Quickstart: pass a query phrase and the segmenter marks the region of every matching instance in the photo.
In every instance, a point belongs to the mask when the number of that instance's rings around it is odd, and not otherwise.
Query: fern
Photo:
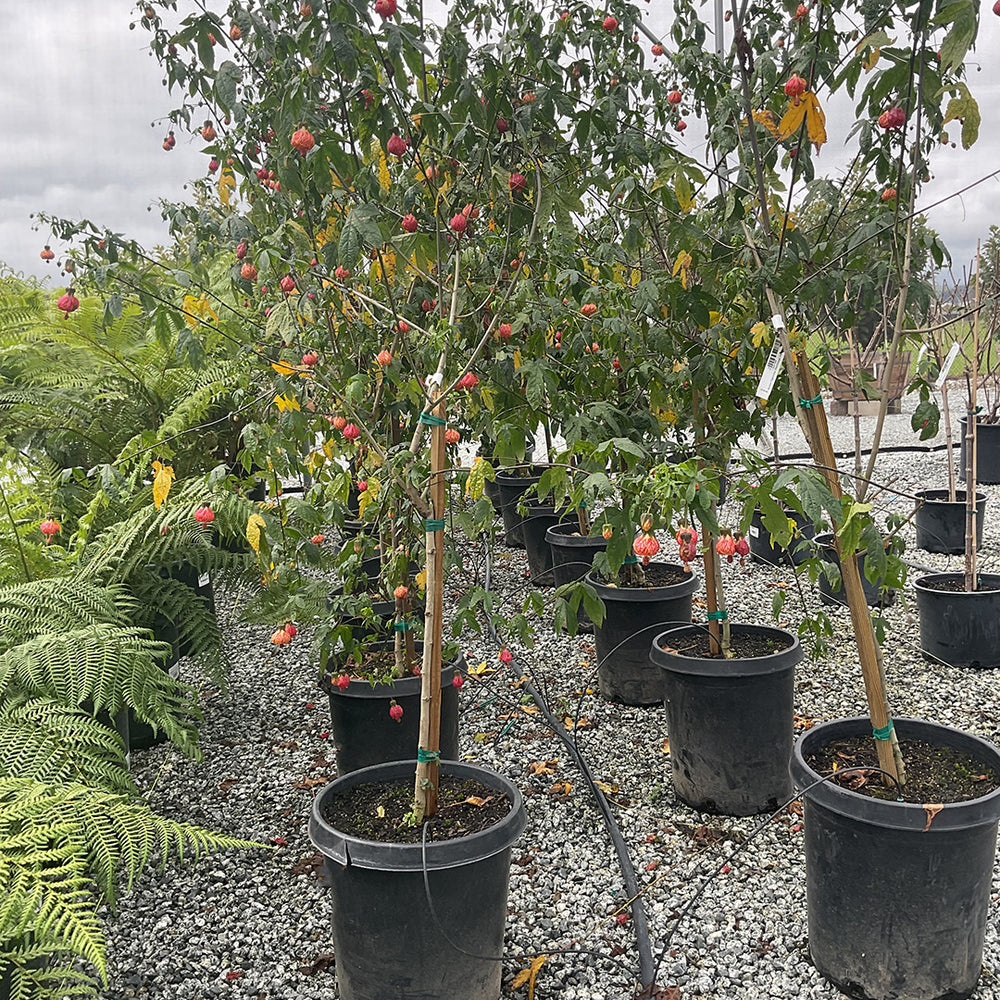
[[[23,777],[47,782],[82,783],[120,793],[133,793],[135,788],[128,771],[125,745],[116,731],[80,709],[70,707],[49,699],[36,698],[23,701],[10,700],[0,703],[0,778]]]
[[[169,645],[150,639],[147,630],[100,624],[54,634],[41,634],[0,654],[0,690],[12,687],[34,697],[46,697],[70,706],[87,706],[95,712],[106,711],[112,716],[128,706],[139,718],[165,733],[181,750],[191,756],[198,757],[196,724],[201,718],[193,688],[171,677],[159,667],[159,662],[169,651]]]

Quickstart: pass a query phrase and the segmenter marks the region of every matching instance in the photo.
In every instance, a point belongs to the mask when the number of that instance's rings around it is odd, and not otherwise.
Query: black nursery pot
[[[516,470],[506,469],[497,471],[495,482],[505,529],[505,545],[514,548],[524,548],[524,540],[522,530],[522,516],[518,512],[518,505],[521,498],[528,489],[539,482],[544,471],[544,467],[532,466],[525,470],[526,475],[517,475]]]
[[[670,651],[662,647],[683,648],[685,640],[707,633],[704,626],[681,626],[658,634],[652,643],[648,656],[661,670],[665,682],[671,769],[677,797],[699,811],[741,816],[774,811],[791,796],[788,766],[793,740],[793,695],[795,667],[804,656],[796,635],[781,629],[763,626],[731,625],[732,640],[738,644],[741,638],[761,638],[781,645],[775,652],[759,656],[727,659],[703,658]]]
[[[554,582],[552,550],[547,540],[547,533],[549,529],[562,523],[571,516],[569,512],[556,510],[553,506],[537,505],[526,505],[526,511],[521,522],[521,530],[532,583],[536,586],[553,586]]]
[[[976,421],[976,448],[977,456],[976,481],[981,484],[990,485],[1000,484],[1000,424],[992,424]],[[967,416],[960,418],[960,458],[961,474],[964,479],[967,468],[966,441]]]
[[[872,734],[869,719],[853,718],[824,723],[804,732],[794,747],[790,771],[795,786],[803,790],[809,953],[818,971],[849,996],[885,1000],[960,1000],[972,994],[980,974],[1000,811],[1000,789],[972,801],[946,804],[933,814],[925,805],[875,799],[827,782],[810,787],[821,777],[805,761],[813,751],[838,739]],[[962,750],[993,769],[1000,770],[1000,751],[992,744],[953,728],[911,719],[895,719],[894,725],[900,740],[915,739]]]
[[[921,651],[927,659],[949,665],[976,668],[992,668],[1000,666],[1000,574],[979,574],[979,590],[971,592],[939,589],[934,584],[948,583],[962,585],[965,575],[957,573],[927,575],[916,580],[914,585],[920,624]]]
[[[585,577],[592,567],[595,554],[606,550],[607,542],[600,533],[585,536],[580,534],[578,524],[575,519],[550,526],[547,530],[545,537],[551,551],[553,585],[557,587],[576,582]],[[578,631],[593,632],[593,624],[581,603],[577,615]]]
[[[417,676],[401,678],[386,684],[372,684],[365,680],[355,679],[343,690],[334,683],[335,677],[324,676],[320,686],[328,694],[331,714],[331,734],[335,745],[338,773],[343,774],[377,764],[399,760],[416,760],[419,737],[421,678]],[[458,758],[458,689],[453,686],[454,675],[465,670],[465,658],[460,655],[455,661],[442,667],[441,683],[440,750],[443,759],[452,760]],[[404,710],[400,721],[392,719],[388,711],[393,700]],[[369,643],[368,649],[393,649],[393,640]],[[423,643],[417,642],[415,646],[418,658],[422,653]]]
[[[662,704],[666,695],[666,685],[661,670],[649,660],[649,647],[652,637],[671,625],[691,623],[692,596],[699,584],[699,578],[692,572],[678,583],[655,587],[613,587],[599,582],[591,573],[585,576],[586,582],[593,586],[605,606],[605,618],[600,626],[595,625],[595,649],[598,660],[599,693],[606,699],[632,705]],[[674,564],[651,562],[650,566]]]
[[[806,516],[794,511],[787,511],[787,516],[796,523],[800,537],[793,537],[791,546],[787,549],[774,545],[771,534],[766,528],[759,508],[755,508],[748,528],[747,535],[751,558],[755,561],[771,565],[798,565],[810,557],[808,546],[802,545],[802,539],[814,538],[816,527]]]
[[[375,843],[354,838],[331,827],[323,817],[324,800],[355,785],[404,778],[412,781],[414,763],[408,760],[355,771],[328,784],[314,800],[309,825],[310,839],[326,858],[326,872],[332,884],[333,934],[338,989],[341,1000],[382,1000],[409,997],[419,1000],[495,1000],[500,996],[511,848],[528,822],[518,787],[500,775],[470,764],[443,761],[440,772],[474,780],[509,797],[513,808],[498,824],[479,833],[450,840],[408,845]]]
[[[950,502],[948,489],[921,490],[916,494],[920,501],[915,512],[916,544],[917,548],[936,553],[953,554],[963,553],[965,548],[966,513],[966,491],[956,491],[956,500]],[[984,520],[987,498],[985,494],[976,492],[976,525],[977,547],[982,545]]]
[[[865,574],[865,554],[858,554],[858,568],[867,605],[871,607],[887,607],[895,602],[896,591],[881,592],[877,583],[871,583]],[[827,605],[846,606],[847,601],[842,582],[834,590],[825,574],[821,573],[818,581],[821,603]],[[834,564],[841,570],[840,560],[834,547],[834,536],[830,533],[824,533],[815,536],[814,540],[817,546],[820,558]]]

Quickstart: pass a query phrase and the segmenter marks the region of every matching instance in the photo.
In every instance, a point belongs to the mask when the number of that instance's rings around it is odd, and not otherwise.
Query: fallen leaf
[[[594,783],[596,787],[602,791],[607,796],[615,794],[619,791],[619,786],[608,783],[597,779]]]
[[[565,728],[570,731],[577,730],[577,731],[585,729],[594,728],[594,724],[587,716],[582,716],[575,721],[568,715],[563,718],[563,723]]]
[[[568,796],[573,786],[570,782],[564,782],[556,782],[548,790],[550,795],[559,796]]]
[[[644,870],[647,872],[653,871],[659,864],[659,860],[654,860],[647,864]]]
[[[284,837],[276,836],[270,839],[272,843],[278,846],[287,846],[287,841]]]
[[[244,976],[244,972],[239,970],[230,970],[226,972],[224,977],[226,981],[234,981],[239,979]]]
[[[297,875],[313,873],[318,875],[322,869],[324,864],[324,856],[318,851],[311,855],[306,855],[297,860],[293,865],[291,869],[292,873]]]
[[[477,796],[469,796],[465,799],[461,801],[468,803],[478,807],[481,807],[493,800],[494,796],[487,797],[485,798]]]
[[[327,970],[335,966],[335,956],[332,954],[324,954],[319,956],[308,966],[303,971],[309,975],[314,975]]]
[[[312,778],[305,776],[296,782],[293,787],[299,789],[310,790],[317,786],[327,784],[329,779],[325,777]]]
[[[665,738],[661,745],[661,752],[665,754],[670,754],[670,742],[669,738]]]
[[[924,804],[923,808],[926,814],[926,822],[922,832],[927,832],[929,829],[933,820],[936,816],[943,808],[943,804]]]
[[[547,775],[554,774],[559,762],[558,758],[545,761],[537,761],[529,763],[527,769],[528,773],[538,775]]]
[[[510,983],[512,989],[518,989],[526,984],[528,985],[528,1000],[533,1000],[535,982],[538,972],[547,959],[547,955],[541,955],[532,959],[528,967],[518,972]]]

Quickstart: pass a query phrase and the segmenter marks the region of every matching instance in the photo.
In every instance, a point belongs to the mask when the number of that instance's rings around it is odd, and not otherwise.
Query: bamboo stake
[[[720,592],[717,557],[711,533],[706,531],[702,540],[703,548],[702,560],[705,577],[706,603],[710,641],[710,655],[718,655],[722,649],[719,620],[716,616],[720,610],[718,596]],[[692,418],[696,448],[704,439],[704,430],[699,407],[699,394],[695,391],[692,396]],[[705,465],[699,456],[697,468],[702,469]]]
[[[422,667],[420,725],[414,795],[414,808],[418,821],[434,815],[437,809],[437,796],[439,777],[440,726],[443,614],[444,524],[425,532],[426,569],[427,575],[424,643]],[[431,392],[433,406],[431,413],[443,422],[431,429],[431,471],[429,491],[434,522],[443,522],[445,514],[445,495],[447,462],[444,419],[446,411],[444,400],[437,401],[441,393],[442,379],[435,378]]]
[[[980,249],[977,243],[976,270],[974,288],[972,375],[965,437],[966,449],[966,522],[964,588],[966,592],[974,592],[977,588],[977,571],[976,524],[977,519],[976,498],[977,446],[977,408],[979,365]]]

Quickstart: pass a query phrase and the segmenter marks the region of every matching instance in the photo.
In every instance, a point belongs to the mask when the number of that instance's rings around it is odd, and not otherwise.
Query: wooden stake
[[[977,590],[977,575],[976,522],[977,518],[976,499],[977,444],[977,409],[979,365],[980,250],[977,244],[973,328],[972,375],[965,437],[966,449],[966,522],[964,588],[967,593]]]
[[[414,793],[414,810],[419,821],[436,814],[439,776],[439,765],[435,755],[440,752],[441,672],[442,668],[443,614],[444,526],[425,531],[426,571],[426,598],[424,644],[421,682],[421,704],[418,752]],[[431,459],[430,496],[433,520],[443,522],[445,511],[447,461],[444,420],[447,409],[443,400],[433,406],[431,413],[443,422],[431,429]],[[440,380],[431,391],[431,399],[437,400],[441,391]],[[431,756],[435,759],[419,760],[424,756]]]

